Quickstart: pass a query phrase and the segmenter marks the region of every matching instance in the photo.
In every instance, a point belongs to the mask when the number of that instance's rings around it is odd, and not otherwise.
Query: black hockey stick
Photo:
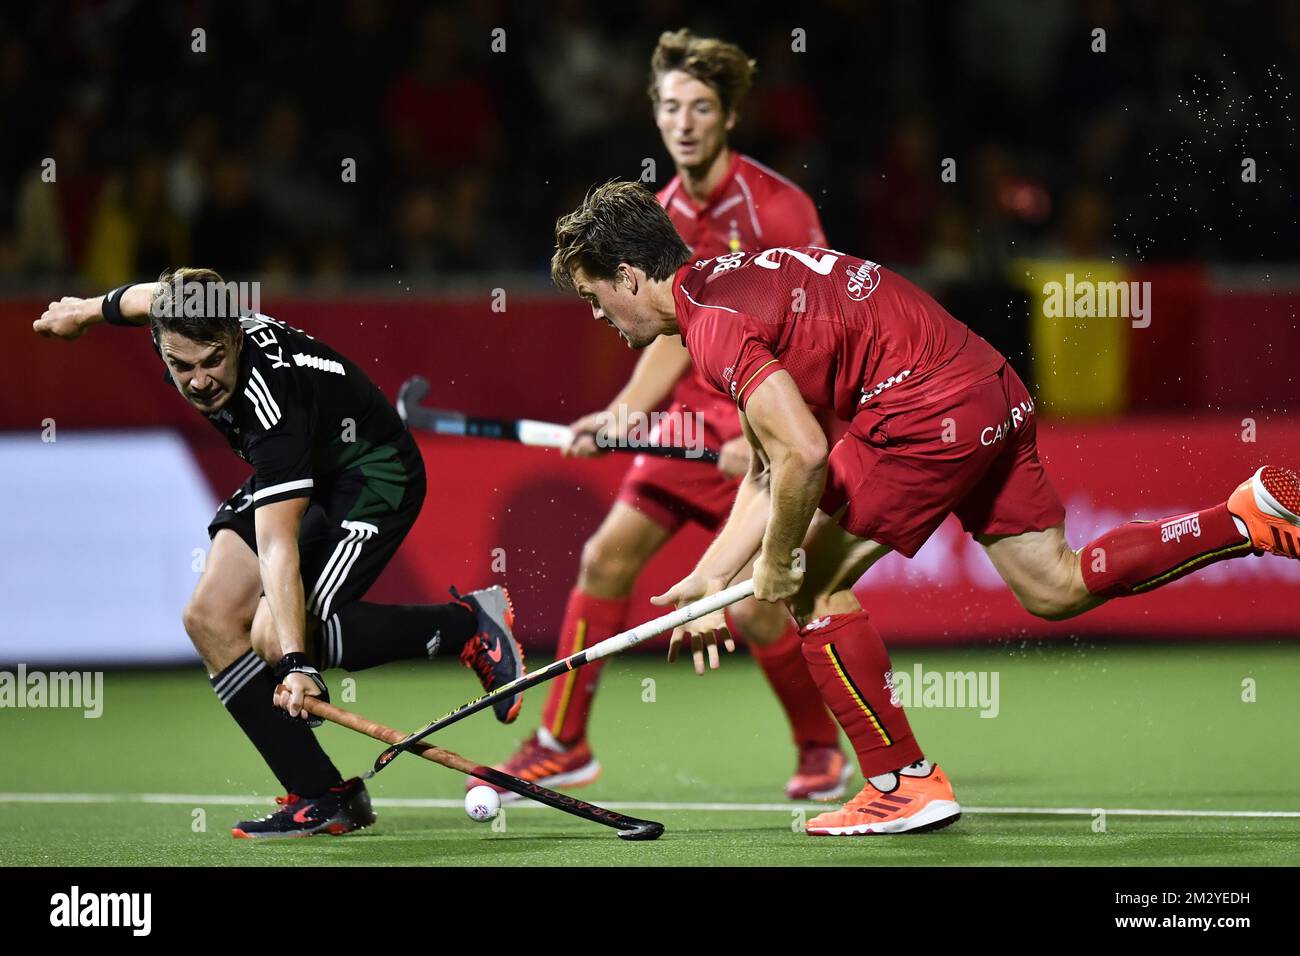
[[[418,743],[412,748],[419,756],[449,768],[498,786],[545,805],[618,830],[620,839],[635,841],[657,839],[664,831],[663,824],[621,814],[521,779],[491,767],[480,765],[456,753],[424,743]],[[304,701],[304,708],[311,714],[387,743],[394,743],[403,739],[401,732],[354,713],[342,709],[308,695]]]
[[[363,775],[363,779],[370,779],[402,753],[435,732],[491,705],[501,698],[513,695],[596,660],[619,653],[654,636],[670,631],[679,626],[728,606],[753,594],[753,584],[751,580],[739,583],[608,638],[565,658],[556,661],[541,670],[526,674],[454,709],[418,731],[392,743],[376,760],[372,769]]]
[[[572,440],[574,434],[568,426],[529,419],[498,419],[470,416],[457,412],[426,407],[419,403],[429,390],[429,383],[419,375],[405,381],[399,391],[396,405],[397,411],[410,428],[445,435],[489,438],[512,441],[536,447],[566,448]],[[641,453],[684,460],[715,463],[719,460],[719,452],[709,449],[693,449],[678,445],[613,445],[605,450],[629,453]]]

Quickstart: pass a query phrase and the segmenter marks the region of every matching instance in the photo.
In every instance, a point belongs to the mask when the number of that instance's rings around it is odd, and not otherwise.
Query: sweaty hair
[[[639,183],[626,181],[611,181],[592,190],[577,209],[557,220],[555,230],[556,247],[551,264],[552,281],[562,290],[575,291],[573,271],[579,265],[589,277],[609,280],[614,278],[619,264],[624,262],[641,269],[652,279],[661,280],[671,277],[690,257],[690,251],[653,193]]]
[[[756,64],[740,47],[722,40],[695,36],[687,29],[663,32],[652,56],[648,94],[656,108],[659,103],[659,84],[665,73],[681,70],[717,91],[723,112],[729,113],[737,108],[750,88]]]
[[[238,294],[235,285],[226,283],[216,271],[203,268],[182,267],[164,271],[160,276],[150,306],[150,328],[155,347],[160,352],[161,334],[171,332],[197,342],[210,343],[236,338],[241,332]]]

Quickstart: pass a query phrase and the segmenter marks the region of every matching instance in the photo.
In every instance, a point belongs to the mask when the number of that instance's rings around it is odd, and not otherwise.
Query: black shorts
[[[327,486],[316,485],[302,522],[299,541],[300,564],[308,615],[324,622],[337,608],[363,597],[382,572],[417,519],[425,494],[425,474],[417,453],[413,462],[408,459],[401,482],[373,480],[358,470],[347,471]],[[235,532],[257,553],[252,491],[254,479],[250,476],[221,506],[207,528],[211,539],[224,527]]]

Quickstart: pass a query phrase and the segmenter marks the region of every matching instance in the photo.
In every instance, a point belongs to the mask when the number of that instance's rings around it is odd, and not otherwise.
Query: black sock
[[[465,605],[455,602],[438,605],[383,605],[357,601],[344,606],[326,620],[319,633],[321,668],[341,667],[352,672],[398,660],[457,654],[477,630],[476,616]]]
[[[287,793],[294,793],[307,797],[319,796],[329,788],[342,782],[341,776],[321,747],[311,729],[301,719],[291,719],[271,702],[276,684],[268,665],[251,649],[210,681],[222,703],[260,753]]]

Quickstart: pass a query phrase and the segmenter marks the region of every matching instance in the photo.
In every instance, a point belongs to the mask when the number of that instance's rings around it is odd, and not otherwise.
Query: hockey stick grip
[[[399,731],[309,695],[304,698],[303,708],[312,715],[342,726],[385,743],[396,744],[406,737]],[[472,775],[478,765],[458,754],[419,741],[409,748],[423,758],[461,772]]]
[[[586,663],[619,653],[647,639],[672,630],[677,627],[714,612],[753,595],[754,588],[753,581],[749,580],[731,586],[716,593],[697,600],[674,611],[653,619],[598,643],[586,650]]]

